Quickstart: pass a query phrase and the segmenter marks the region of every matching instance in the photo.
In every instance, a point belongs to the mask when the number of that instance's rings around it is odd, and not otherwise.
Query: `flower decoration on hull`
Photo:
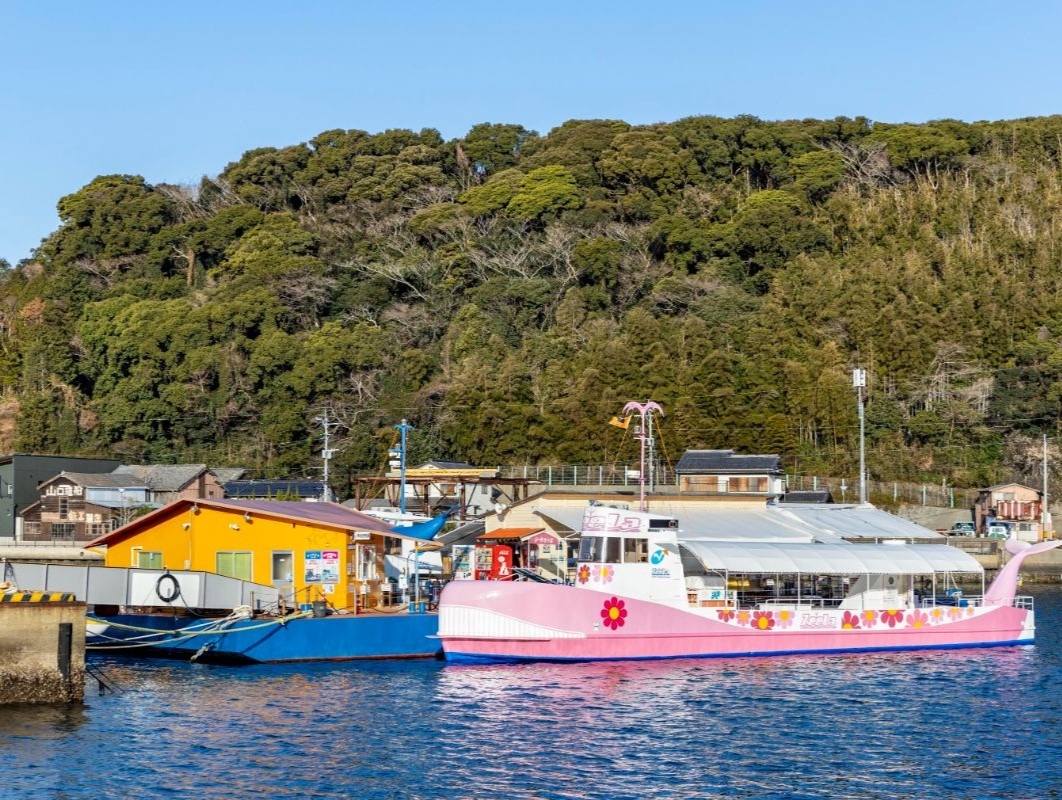
[[[580,584],[585,584],[589,582],[590,578],[590,566],[584,564],[579,567],[577,579]]]
[[[752,618],[750,626],[758,630],[770,630],[774,628],[776,621],[772,613],[768,611],[760,611],[758,610],[753,612]]]
[[[907,619],[908,627],[919,628],[928,627],[930,624],[929,617],[924,610],[914,610],[908,615]]]
[[[860,620],[859,615],[846,610],[842,617],[841,624],[841,628],[847,630],[856,629],[860,629]]]
[[[625,607],[625,602],[613,596],[610,600],[606,600],[600,612],[600,615],[606,627],[610,628],[614,631],[623,626],[628,613]]]
[[[902,623],[904,619],[904,612],[901,610],[886,610],[881,612],[880,620],[883,624],[887,624],[891,629]]]

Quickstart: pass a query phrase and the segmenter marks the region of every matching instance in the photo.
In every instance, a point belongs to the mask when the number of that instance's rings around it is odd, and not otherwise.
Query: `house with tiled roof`
[[[684,453],[675,467],[680,493],[716,494],[774,498],[781,497],[785,492],[785,475],[779,455],[739,454],[731,450],[689,450]]]
[[[145,509],[155,508],[159,505],[151,500],[150,490],[144,481],[133,475],[118,473],[85,473],[64,471],[40,484],[38,500],[25,508],[22,514],[21,539],[28,542],[57,542],[70,543],[87,542],[124,524]]]
[[[142,481],[150,491],[150,501],[161,506],[180,499],[220,499],[224,497],[224,490],[215,473],[204,464],[177,464],[175,465],[122,465],[114,470],[114,474],[132,475]]]

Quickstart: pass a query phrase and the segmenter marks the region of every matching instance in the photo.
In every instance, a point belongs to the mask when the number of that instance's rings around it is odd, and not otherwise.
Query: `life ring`
[[[166,603],[171,603],[175,600],[180,597],[181,589],[177,580],[171,573],[167,572],[158,578],[155,589],[156,593],[160,600]],[[171,586],[170,590],[164,593],[163,584],[167,579]]]

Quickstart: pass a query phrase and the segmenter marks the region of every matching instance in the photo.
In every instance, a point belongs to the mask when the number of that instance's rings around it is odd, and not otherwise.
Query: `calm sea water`
[[[216,667],[173,662],[94,660],[124,691],[97,697],[92,682],[85,707],[0,707],[0,798],[207,798],[356,798],[398,800],[441,798],[890,798],[998,798],[1039,800],[1062,797],[1062,589],[1037,589],[1038,639],[1034,647],[924,653],[565,665],[456,666],[433,662],[387,662],[353,665]]]

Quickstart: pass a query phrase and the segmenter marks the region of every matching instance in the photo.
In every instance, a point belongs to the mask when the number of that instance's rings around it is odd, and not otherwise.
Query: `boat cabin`
[[[288,610],[321,602],[335,610],[353,614],[398,602],[387,575],[386,556],[403,553],[403,540],[416,539],[415,548],[425,551],[437,546],[407,534],[378,519],[333,503],[266,500],[198,500],[180,500],[135,520],[91,542],[88,546],[106,548],[105,565],[110,566],[203,571],[275,587]]]
[[[956,602],[959,578],[978,581],[983,595],[985,573],[974,557],[944,544],[914,544],[894,539],[875,543],[735,541],[683,537],[675,518],[602,505],[590,506],[584,514],[575,586],[684,607],[769,608],[791,606],[854,609],[875,608],[904,609],[928,604]]]

